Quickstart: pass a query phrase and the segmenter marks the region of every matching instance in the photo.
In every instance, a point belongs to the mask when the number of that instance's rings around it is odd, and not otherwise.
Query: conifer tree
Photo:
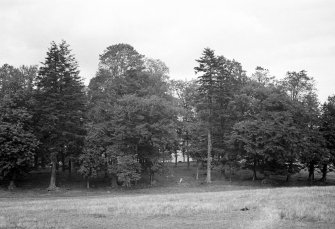
[[[49,190],[56,189],[56,164],[58,161],[58,157],[65,153],[70,148],[75,151],[82,146],[85,133],[83,125],[83,117],[85,109],[85,96],[83,83],[79,75],[78,65],[74,57],[71,53],[69,46],[64,40],[58,45],[54,42],[52,42],[43,65],[39,70],[36,84],[37,88],[36,99],[38,103],[37,110],[39,124],[40,140],[43,144],[44,153],[48,154],[52,165],[52,169]]]
[[[198,89],[201,96],[203,96],[203,100],[199,104],[199,110],[204,112],[203,116],[207,122],[207,141],[208,145],[207,152],[207,173],[206,182],[211,184],[211,172],[212,150],[212,139],[213,117],[213,108],[214,110],[213,101],[214,93],[215,81],[217,74],[217,59],[215,55],[213,50],[206,48],[203,53],[202,57],[198,60],[199,66],[195,67],[196,73],[201,73],[198,77],[199,88]]]

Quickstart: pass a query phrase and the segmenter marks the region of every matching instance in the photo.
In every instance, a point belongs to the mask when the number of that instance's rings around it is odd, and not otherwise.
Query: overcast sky
[[[195,59],[199,58],[205,47],[211,47],[217,54],[239,61],[250,76],[257,65],[269,69],[271,74],[282,79],[287,71],[299,71],[304,69],[316,80],[320,100],[325,101],[328,96],[335,93],[335,20],[335,0],[327,0],[220,0],[185,1],[179,0],[118,0],[94,1],[74,0],[0,0],[0,65],[7,63],[15,66],[37,64],[43,61],[51,41],[59,41],[64,38],[70,45],[80,65],[81,75],[88,81],[97,71],[98,57],[107,46],[122,43],[129,43],[140,53],[152,58],[161,59],[170,69],[170,78],[185,79],[194,78]]]

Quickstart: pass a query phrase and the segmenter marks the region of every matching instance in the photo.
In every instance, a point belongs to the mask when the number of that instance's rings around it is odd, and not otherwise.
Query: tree
[[[31,114],[29,114],[25,108],[17,107],[17,104],[9,98],[5,98],[1,103],[0,112],[0,153],[1,157],[0,166],[0,175],[3,177],[9,177],[10,181],[9,190],[15,187],[14,183],[17,175],[22,172],[26,172],[33,167],[35,150],[37,149],[38,142],[34,134],[33,134],[31,126],[28,124],[31,120]]]
[[[198,85],[199,97],[198,110],[201,118],[207,122],[208,134],[207,140],[208,144],[207,175],[206,182],[211,183],[210,171],[213,152],[221,151],[222,156],[224,154],[222,150],[226,147],[223,145],[224,141],[224,135],[228,132],[232,125],[232,123],[228,116],[228,107],[229,103],[238,92],[245,82],[246,80],[246,76],[240,64],[234,60],[230,60],[222,56],[215,56],[214,51],[210,49],[206,48],[203,53],[202,57],[198,60],[199,66],[194,68],[198,76]]]
[[[117,94],[121,94],[123,89],[122,84],[124,81],[124,77],[128,71],[141,71],[145,68],[144,63],[144,56],[138,53],[131,45],[127,44],[115,44],[117,45],[108,46],[104,51],[99,57],[99,65],[98,70],[95,77],[92,78],[89,85],[90,91],[90,95],[91,99],[96,100],[94,99],[103,100],[105,96],[106,101],[110,99],[105,92],[113,91]],[[114,88],[115,81],[119,81],[118,88]],[[152,60],[148,65],[150,66],[156,61]]]
[[[137,158],[145,169],[149,169],[149,174],[153,175],[153,167],[161,157],[164,161],[164,156],[163,154],[166,149],[167,145],[171,144],[170,140],[174,139],[175,128],[174,124],[175,116],[175,112],[173,106],[167,101],[154,95],[147,97],[139,97],[132,95],[125,95],[117,101],[111,114],[111,118],[107,125],[110,144],[107,150],[108,157],[113,158],[121,162],[123,156],[132,155]],[[123,173],[118,170],[113,170],[117,176]]]
[[[159,75],[163,77],[167,77],[169,73],[169,69],[164,62],[158,59],[145,58],[144,61],[144,69],[147,73],[148,72],[153,75]]]
[[[272,82],[276,79],[272,76],[270,76],[270,74],[269,70],[259,66],[257,66],[255,70],[255,73],[252,74],[251,79],[265,86],[267,86],[274,83]]]
[[[0,178],[7,177],[10,179],[9,189],[13,189],[15,187],[15,183],[16,176],[23,172],[28,172],[33,167],[35,152],[38,142],[33,132],[32,124],[31,97],[32,96],[31,83],[35,76],[36,68],[32,66],[31,67],[23,66],[20,68],[15,68],[6,64],[0,68],[0,159]],[[22,69],[28,70],[23,72]]]
[[[332,163],[334,167],[335,165],[335,96],[329,96],[327,102],[324,103],[322,107],[322,115],[320,119],[321,119],[320,131],[325,141],[325,144],[326,152],[323,157],[321,161],[322,169],[321,168],[322,174],[322,181],[326,181],[327,172],[329,171],[329,167]]]
[[[176,112],[173,103],[172,97],[168,92],[168,70],[165,64],[161,60],[146,59],[128,44],[110,46],[103,55],[101,55],[98,74],[91,81],[89,87],[89,104],[88,117],[94,127],[98,129],[101,135],[97,141],[101,147],[105,158],[105,167],[112,178],[112,185],[116,185],[117,181],[123,181],[125,186],[129,186],[138,180],[143,171],[148,171],[152,181],[157,165],[167,157],[166,152],[169,147],[175,138],[175,128]],[[138,165],[142,166],[141,170],[138,170]],[[119,69],[115,72],[113,69]]]
[[[0,95],[2,99],[5,95],[11,94],[12,95],[16,93],[26,93],[26,100],[20,102],[30,101],[29,100],[33,91],[33,83],[36,77],[38,71],[37,66],[26,66],[24,65],[17,68],[7,64],[4,64],[0,69]]]
[[[178,115],[180,123],[178,130],[177,130],[182,146],[177,148],[182,151],[183,155],[186,153],[187,159],[187,166],[190,167],[190,144],[192,127],[196,121],[196,107],[197,89],[198,85],[197,85],[196,81],[171,80],[171,89],[173,93],[177,98],[177,103],[180,111]],[[178,141],[176,145],[180,146]],[[176,158],[176,167],[177,165],[177,156]]]
[[[136,155],[125,155],[117,157],[117,166],[112,169],[116,169],[115,173],[117,174],[118,178],[119,181],[122,182],[123,186],[127,187],[131,187],[131,183],[134,182],[136,183],[141,177],[141,166],[139,162],[137,160]]]
[[[266,176],[265,172],[278,173],[286,174],[288,177],[296,171],[296,167],[300,154],[304,146],[303,140],[303,130],[295,124],[295,109],[293,101],[279,88],[272,85],[267,86],[256,81],[251,81],[241,90],[241,94],[235,97],[235,101],[231,102],[231,109],[236,115],[237,121],[230,136],[228,136],[228,142],[240,155],[239,159],[244,159],[247,165],[251,165],[253,172],[253,179],[256,179],[256,171],[259,167]]]
[[[217,154],[218,161],[224,165],[228,163],[231,171],[233,165],[236,164],[231,162],[232,156],[232,152],[229,152],[229,147],[225,143],[225,136],[231,131],[233,126],[236,119],[233,114],[231,116],[230,104],[236,95],[240,94],[241,89],[245,85],[246,81],[246,77],[245,72],[242,68],[241,64],[234,60],[230,60],[222,56],[218,56],[218,73],[216,79],[216,85],[214,88],[214,99],[215,105],[214,110],[214,114],[216,124],[213,133],[213,147]]]
[[[82,152],[79,157],[79,159],[80,167],[78,171],[86,180],[86,186],[89,190],[90,186],[90,179],[98,176],[98,172],[101,170],[102,166],[104,163],[104,159],[103,155],[104,153],[103,148],[99,143],[98,139],[102,136],[102,133],[98,132],[101,131],[93,125],[88,124],[87,127],[87,136],[85,137],[85,141],[84,148]]]
[[[80,148],[82,147],[85,134],[85,130],[83,125],[86,99],[82,80],[79,75],[78,65],[74,57],[71,53],[69,46],[64,40],[58,45],[54,42],[52,42],[43,65],[39,70],[39,74],[36,81],[37,92],[36,97],[38,104],[36,111],[39,121],[39,126],[40,140],[43,144],[43,151],[49,155],[52,166],[49,190],[56,189],[56,166],[59,156],[65,153],[65,148],[71,145]]]
[[[300,156],[300,161],[304,163],[308,167],[309,173],[309,179],[311,182],[314,178],[314,172],[315,168],[323,159],[326,153],[324,146],[323,140],[319,133],[320,121],[319,119],[320,115],[319,102],[315,90],[315,85],[313,77],[308,76],[306,71],[303,70],[299,72],[287,72],[287,75],[281,83],[283,88],[289,96],[294,104],[294,122],[296,127],[299,128],[304,135],[304,150],[301,151]]]
[[[304,133],[304,149],[301,154],[300,159],[301,163],[304,163],[307,168],[309,173],[308,180],[310,182],[314,181],[314,176],[315,170],[319,165],[323,166],[329,158],[327,154],[326,143],[324,137],[322,136],[322,132],[320,132],[319,128],[312,129],[311,127],[311,129],[307,129]]]
[[[144,62],[143,58],[144,56],[139,54],[131,45],[127,44],[118,44],[107,47],[105,51],[100,55],[99,60],[99,69],[103,69],[107,71],[112,77],[118,77],[124,75],[128,71],[135,70],[142,70]]]
[[[199,86],[198,90],[200,95],[203,99],[200,101],[199,105],[198,110],[202,112],[202,116],[207,122],[207,145],[208,143],[207,152],[207,173],[206,182],[211,184],[211,173],[212,151],[212,135],[213,123],[213,111],[214,107],[213,105],[215,81],[216,77],[218,73],[217,66],[218,65],[216,57],[213,50],[206,48],[203,52],[202,57],[196,61],[200,64],[194,68],[196,73],[201,75],[198,76],[198,82]]]
[[[293,101],[299,101],[303,100],[304,96],[305,96],[314,90],[314,80],[313,78],[308,76],[306,70],[302,70],[299,72],[292,71],[292,72],[288,71],[285,78],[281,81],[283,87],[287,92],[287,93]]]
[[[198,116],[196,116],[194,122],[190,123],[188,127],[190,134],[189,153],[190,157],[194,160],[196,160],[197,165],[196,176],[196,180],[200,179],[199,178],[199,171],[201,166],[206,162],[207,162],[208,156],[208,147],[207,138],[208,136],[207,123],[203,122]]]

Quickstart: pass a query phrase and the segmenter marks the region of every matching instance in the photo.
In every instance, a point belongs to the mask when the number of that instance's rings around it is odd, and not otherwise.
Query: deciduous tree
[[[8,177],[10,181],[9,189],[15,188],[15,179],[17,175],[23,172],[27,172],[33,168],[35,152],[38,142],[33,130],[32,115],[31,107],[33,102],[32,99],[32,86],[31,86],[33,79],[36,75],[36,68],[34,67],[23,66],[20,68],[15,68],[12,66],[6,64],[0,68],[0,159],[0,174],[1,178]]]

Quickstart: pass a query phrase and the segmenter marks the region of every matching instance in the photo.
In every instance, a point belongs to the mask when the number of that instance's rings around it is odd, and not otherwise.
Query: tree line
[[[257,171],[266,177],[275,174],[285,175],[288,182],[291,176],[306,167],[309,172],[309,181],[313,180],[316,169],[322,173],[322,180],[326,180],[327,173],[333,169],[335,160],[335,96],[330,96],[322,106],[317,98],[314,80],[303,70],[299,72],[287,72],[286,77],[280,80],[270,75],[267,69],[258,66],[252,76],[247,76],[240,63],[217,54],[207,47],[198,60],[195,68],[196,80],[185,81],[169,79],[169,69],[161,60],[149,58],[137,52],[130,44],[118,44],[107,47],[99,57],[98,70],[87,87],[83,83],[79,70],[79,66],[67,43],[63,41],[58,44],[53,41],[41,66],[22,66],[18,68],[5,64],[0,68],[0,179],[9,181],[9,189],[14,188],[17,175],[50,165],[51,171],[49,190],[57,189],[56,172],[60,164],[63,170],[67,168],[70,175],[74,167],[85,179],[88,188],[90,180],[102,174],[108,177],[112,186],[122,185],[128,187],[135,185],[146,174],[153,183],[155,173],[167,173],[166,161],[179,152],[186,156],[196,161],[198,172],[201,165],[207,165],[206,182],[211,183],[211,172],[213,167],[248,168],[253,171],[253,179],[257,179]]]

